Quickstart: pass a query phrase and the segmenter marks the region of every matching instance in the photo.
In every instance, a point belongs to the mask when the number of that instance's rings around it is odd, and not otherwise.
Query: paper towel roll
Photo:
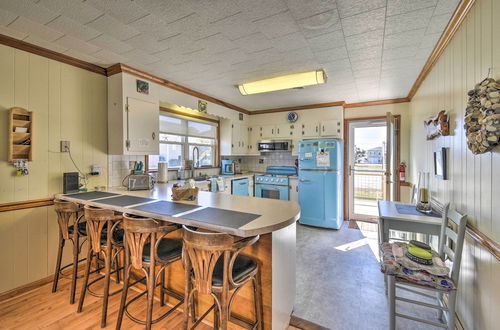
[[[168,181],[168,162],[159,162],[158,165],[157,182],[162,183],[167,183]]]

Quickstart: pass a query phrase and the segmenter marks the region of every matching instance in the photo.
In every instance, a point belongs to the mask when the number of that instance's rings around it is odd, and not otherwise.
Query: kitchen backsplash
[[[223,159],[231,159],[235,161],[240,163],[241,170],[256,172],[265,172],[267,166],[294,166],[297,156],[292,156],[291,152],[271,152],[266,154],[262,154],[258,156],[239,156],[223,157]]]

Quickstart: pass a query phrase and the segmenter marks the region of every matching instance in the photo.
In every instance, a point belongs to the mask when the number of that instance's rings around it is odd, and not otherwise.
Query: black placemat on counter
[[[90,200],[100,198],[115,196],[119,196],[119,194],[107,192],[97,191],[94,191],[90,192],[84,192],[69,194],[65,194],[64,196],[81,199],[84,200]]]
[[[186,214],[181,216],[181,218],[189,219],[206,223],[227,227],[234,228],[238,228],[254,220],[260,216],[260,215],[215,208],[209,207],[201,210]]]
[[[403,214],[420,215],[434,217],[440,218],[441,216],[439,213],[434,210],[433,210],[429,213],[419,212],[421,211],[416,210],[416,209],[415,205],[399,204],[395,204],[398,213]]]
[[[158,201],[153,203],[141,205],[131,208],[132,209],[139,210],[147,212],[160,214],[165,215],[173,215],[192,210],[200,207],[201,206],[165,201]]]
[[[124,195],[120,195],[116,197],[113,197],[97,201],[100,203],[116,206],[126,206],[154,201],[155,199],[139,197],[135,196]]]

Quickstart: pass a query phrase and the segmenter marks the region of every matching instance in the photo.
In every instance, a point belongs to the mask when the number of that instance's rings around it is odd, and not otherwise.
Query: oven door
[[[255,197],[266,198],[276,199],[281,200],[289,200],[289,187],[287,186],[279,185],[259,184],[255,184]]]

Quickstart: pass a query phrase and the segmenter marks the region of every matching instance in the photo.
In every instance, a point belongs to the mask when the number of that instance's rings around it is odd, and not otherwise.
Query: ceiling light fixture
[[[293,74],[246,83],[238,85],[239,92],[243,95],[262,93],[281,90],[297,88],[306,86],[322,84],[326,82],[326,73],[322,70],[317,70],[313,71]]]

